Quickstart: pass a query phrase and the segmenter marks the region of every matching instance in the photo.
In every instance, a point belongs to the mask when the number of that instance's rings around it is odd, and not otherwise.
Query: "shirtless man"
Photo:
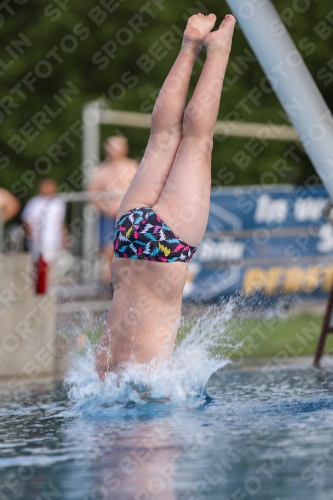
[[[174,346],[181,313],[182,294],[186,279],[188,263],[204,235],[209,213],[211,178],[211,158],[214,128],[218,112],[224,76],[230,51],[235,21],[233,16],[227,15],[217,31],[211,32],[217,16],[197,14],[188,20],[180,53],[162,87],[153,111],[151,133],[146,151],[133,181],[124,198],[118,211],[115,235],[115,258],[112,263],[112,281],[114,288],[114,295],[105,329],[96,348],[96,368],[101,380],[111,371],[120,374],[132,363],[143,364],[153,362],[157,367],[170,359]],[[207,58],[193,95],[185,111],[187,93],[193,65],[203,43],[207,48]]]
[[[93,192],[107,192],[111,194],[125,193],[133,180],[138,165],[136,161],[128,158],[128,146],[126,138],[122,136],[110,136],[105,145],[105,160],[96,170],[92,176],[88,186],[88,191]],[[121,197],[113,199],[106,198],[93,201],[101,212],[100,225],[100,244],[106,256],[108,265],[108,269],[106,279],[110,280],[110,266],[114,255],[113,248],[113,239],[117,214],[119,209],[122,198]]]
[[[0,222],[5,223],[12,218],[20,211],[21,205],[17,198],[4,188],[0,188],[0,217],[1,221]]]

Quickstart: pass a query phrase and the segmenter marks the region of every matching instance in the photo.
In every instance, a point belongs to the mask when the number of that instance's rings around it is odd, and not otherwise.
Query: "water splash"
[[[162,370],[153,363],[142,365],[132,365],[120,376],[110,373],[104,382],[100,381],[94,367],[94,348],[88,343],[85,355],[76,357],[73,367],[69,372],[65,381],[68,391],[69,398],[76,404],[76,408],[92,411],[97,408],[108,408],[118,406],[144,405],[148,402],[162,402],[169,401],[177,403],[191,400],[202,401],[205,397],[205,386],[212,374],[230,362],[225,354],[225,350],[238,349],[240,345],[233,338],[232,318],[235,305],[235,300],[230,300],[221,304],[207,308],[203,315],[197,318],[183,317],[181,322],[180,337],[172,357]]]

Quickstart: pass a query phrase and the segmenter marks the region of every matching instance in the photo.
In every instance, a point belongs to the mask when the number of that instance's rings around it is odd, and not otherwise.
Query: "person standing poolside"
[[[106,142],[105,147],[105,160],[95,171],[92,176],[88,185],[88,191],[97,193],[102,192],[106,192],[110,194],[125,193],[129,187],[137,170],[138,164],[135,160],[128,158],[128,144],[126,139],[122,136],[110,136]],[[100,245],[105,253],[108,265],[106,279],[110,281],[110,266],[114,255],[113,246],[113,240],[116,222],[116,218],[122,199],[121,197],[113,199],[106,198],[93,201],[101,212],[100,223]]]
[[[104,379],[108,372],[115,372],[119,374],[131,364],[144,364],[153,362],[157,367],[170,359],[173,351],[181,313],[182,295],[186,279],[188,264],[204,235],[209,215],[211,180],[211,158],[214,128],[218,112],[224,76],[230,52],[235,19],[232,15],[227,15],[217,31],[211,32],[216,20],[215,14],[198,14],[189,18],[180,53],[162,87],[153,110],[151,133],[143,159],[118,211],[114,242],[116,258],[112,261],[112,279],[114,294],[105,328],[96,349],[96,368],[100,378]],[[193,66],[203,44],[207,47],[206,61],[192,97],[185,110],[187,93]]]
[[[21,207],[21,205],[17,198],[11,193],[4,188],[0,188],[0,223],[4,224],[11,219],[17,215]]]
[[[11,219],[17,215],[21,208],[21,204],[15,196],[10,192],[4,188],[0,188],[0,253],[3,251],[4,225]]]
[[[22,213],[22,219],[27,233],[29,249],[32,253],[36,261],[41,253],[48,264],[53,264],[56,260],[59,251],[63,245],[65,213],[65,203],[56,194],[58,186],[55,180],[49,178],[41,181],[38,187],[39,194],[28,201]]]

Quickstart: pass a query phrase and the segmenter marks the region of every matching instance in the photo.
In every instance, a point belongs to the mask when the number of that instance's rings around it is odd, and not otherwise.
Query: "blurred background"
[[[322,212],[330,200],[241,30],[236,26],[218,120],[270,125],[278,140],[228,135],[215,134],[213,151],[211,208],[206,235],[190,265],[177,341],[178,347],[168,370],[157,373],[126,371],[123,384],[98,384],[92,352],[103,330],[112,295],[109,272],[112,249],[113,198],[97,199],[99,191],[124,191],[145,150],[150,128],[132,126],[137,115],[128,117],[126,126],[105,124],[83,137],[83,109],[97,100],[101,109],[139,113],[147,126],[158,92],[178,53],[188,17],[196,13],[216,13],[219,23],[229,11],[226,0],[3,0],[0,8],[0,321],[0,349],[1,443],[0,498],[30,499],[51,498],[200,498],[333,499],[332,466],[332,355],[328,371],[304,370],[312,365],[315,349],[321,355],[325,339],[318,345],[319,334],[333,333],[333,292],[324,323],[327,301],[333,282],[333,228]],[[333,6],[330,0],[272,0],[330,110],[333,106]],[[139,404],[135,390],[154,395],[171,383],[172,405]],[[189,94],[190,98],[206,57],[203,50],[195,66]],[[117,163],[119,182],[108,182],[103,175]],[[90,139],[95,145],[88,170],[82,166]],[[66,378],[66,385],[44,385],[42,381]],[[292,138],[280,140],[281,127],[289,127]],[[248,0],[247,5],[267,5],[266,0]],[[333,355],[333,334],[324,349]],[[107,139],[118,135],[116,146]],[[106,158],[102,168],[90,170]]]
[[[213,0],[172,2],[160,0],[119,1],[109,0],[79,2],[62,0],[47,3],[36,0],[17,0],[1,5],[0,20],[3,51],[0,61],[1,81],[0,124],[0,186],[11,192],[21,202],[21,211],[5,227],[5,254],[23,249],[18,242],[24,206],[37,192],[39,183],[49,177],[57,181],[59,193],[82,191],[88,181],[82,178],[82,109],[88,102],[99,100],[103,106],[114,110],[151,113],[159,90],[179,50],[182,34],[189,16],[200,11],[204,13],[215,12],[220,21],[229,10],[226,2]],[[252,210],[255,223],[237,229],[252,231],[278,220],[259,220],[256,207],[248,209],[248,199],[258,201],[259,193],[247,186],[259,185],[275,199],[291,204],[288,197],[292,186],[321,184],[300,142],[273,140],[250,143],[248,138],[215,134],[212,166],[214,195],[229,194],[229,209],[245,220],[248,212]],[[219,119],[279,125],[290,124],[239,26],[237,26],[225,81]],[[333,80],[333,18],[330,6],[322,1],[279,1],[274,3],[330,109],[333,104],[332,84]],[[150,129],[116,125],[103,125],[100,129],[100,160],[104,157],[103,144],[110,135],[124,135],[128,140],[130,157],[137,163],[142,158]],[[67,201],[66,218],[69,241],[65,246],[67,253],[75,257],[84,255],[84,242],[70,237],[73,232],[73,220],[83,219],[83,197],[74,203]],[[229,232],[236,228],[220,221],[210,219],[209,233],[227,231],[229,240],[240,235],[243,242],[246,235]],[[327,202],[327,194],[319,189],[316,193],[317,233],[325,222],[318,210]],[[190,98],[206,56],[204,50],[196,63],[189,94]],[[261,251],[263,242],[253,250],[259,259],[271,254],[276,244],[271,238],[271,247],[267,246],[265,256]],[[224,267],[228,259],[228,250],[223,246],[221,259],[202,258]],[[274,164],[281,158],[287,159],[288,167],[278,176]],[[231,260],[244,258],[245,254],[234,246],[229,252],[234,255]],[[63,274],[73,267],[73,262],[67,256]],[[231,291],[242,289],[243,274]],[[324,255],[329,257],[333,250],[329,242]],[[303,217],[302,231],[312,219]],[[96,271],[94,276],[97,280],[103,276],[103,271]],[[244,191],[232,190],[233,186],[245,186]],[[263,198],[259,208],[264,211],[267,204]],[[326,229],[326,243],[332,236],[330,230]],[[84,231],[75,225],[74,235]],[[194,266],[192,276],[197,276],[199,271]],[[215,201],[221,207],[225,198]],[[285,239],[280,248],[285,248],[288,243]],[[330,289],[326,282],[325,295]]]
[[[13,216],[5,223],[2,250],[7,257],[19,257],[1,267],[2,292],[9,283],[17,283],[19,273],[28,268],[36,293],[44,293],[47,287],[42,279],[34,283],[45,271],[45,262],[34,255],[35,267],[32,271],[29,238],[30,199],[57,194],[59,221],[64,219],[64,237],[48,277],[58,301],[107,299],[99,305],[91,303],[58,307],[57,318],[65,318],[64,331],[69,313],[81,311],[82,323],[73,318],[78,330],[91,327],[93,311],[107,311],[111,294],[106,273],[110,258],[99,239],[99,205],[92,205],[86,190],[89,179],[83,177],[83,109],[89,102],[98,101],[103,109],[150,114],[160,88],[178,53],[188,17],[196,13],[216,13],[219,23],[229,10],[224,0],[184,0],[177,2],[162,0],[102,0],[98,1],[56,0],[48,2],[37,0],[12,0],[2,4],[0,9],[0,32],[3,50],[0,59],[0,188],[14,195],[19,204],[13,207]],[[301,314],[286,327],[284,322],[278,324],[280,339],[284,342],[312,321],[312,337],[300,353],[313,354],[333,276],[333,231],[321,213],[329,198],[301,145],[297,140],[252,140],[252,138],[215,134],[212,169],[212,209],[206,236],[190,268],[184,297],[202,302],[218,301],[224,297],[244,292],[247,305],[263,306],[268,316],[272,309],[282,315],[292,302]],[[238,24],[236,28],[218,119],[249,123],[291,126]],[[312,0],[273,0],[274,4],[331,111],[333,105],[333,14],[331,4]],[[110,135],[127,138],[130,158],[136,166],[143,155],[150,129],[127,126],[104,124],[100,127],[99,149],[92,163],[97,164],[105,158],[105,146]],[[194,68],[189,94],[190,98],[205,59],[203,50]],[[266,347],[258,354],[275,355],[280,344],[270,352],[276,324],[270,331]],[[288,167],[277,172],[276,163],[284,159]],[[42,182],[50,178],[57,183],[46,186]],[[256,354],[251,346],[246,355]],[[315,315],[308,315],[310,304]]]
[[[172,2],[136,1],[98,3],[88,0],[83,4],[74,0],[47,3],[37,0],[9,2],[1,11],[1,31],[3,51],[0,67],[1,72],[0,143],[1,158],[0,165],[1,185],[13,192],[23,203],[36,192],[36,183],[44,176],[53,176],[64,189],[74,190],[82,188],[77,175],[71,185],[68,180],[69,174],[80,169],[82,144],[78,132],[74,133],[69,130],[81,118],[83,105],[89,101],[105,97],[112,109],[145,112],[151,112],[157,94],[178,52],[186,20],[193,10],[216,13],[220,21],[229,10],[225,2],[213,0]],[[274,2],[330,109],[333,104],[332,84],[333,78],[333,63],[329,64],[333,47],[333,35],[324,38],[315,32],[314,26],[323,21],[331,8],[326,2],[294,2],[280,0]],[[259,105],[247,99],[246,105],[235,107],[255,86],[259,88],[264,75],[239,27],[235,33],[219,119],[237,108],[240,120],[263,123],[269,120],[277,124],[285,124],[285,120],[278,114],[281,107],[274,92],[262,92]],[[272,141],[243,171],[231,158],[247,143],[246,139],[216,137],[213,158],[213,185],[232,185],[257,184],[262,173],[270,170],[272,163],[286,152],[288,143]],[[300,184],[314,171],[306,155],[298,149],[299,162],[290,157],[291,172],[278,182]],[[124,128],[121,132],[130,138],[130,155],[140,160],[148,138],[149,130]],[[162,44],[157,61],[148,50],[166,32],[171,30],[179,40],[179,45],[171,44],[169,50]],[[140,61],[145,53],[154,60],[154,67],[146,74]],[[102,140],[119,130],[119,127],[104,126],[102,130]],[[61,141],[61,157],[50,150],[67,131],[69,136]],[[46,107],[51,108],[46,113],[47,123],[31,120]],[[17,142],[16,150],[8,144],[16,133],[20,136],[22,143]],[[191,84],[192,92],[200,71],[199,62]],[[67,98],[60,98],[62,88],[72,89]],[[15,49],[14,40],[23,40],[26,45]],[[51,161],[38,163],[39,157],[46,157]],[[136,19],[141,9],[142,23]],[[204,61],[205,54],[201,53],[200,62]]]

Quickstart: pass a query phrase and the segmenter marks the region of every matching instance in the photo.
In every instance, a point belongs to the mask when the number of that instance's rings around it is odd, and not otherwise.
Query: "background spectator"
[[[126,192],[136,172],[138,164],[135,160],[128,158],[128,144],[126,139],[122,136],[112,136],[107,139],[104,147],[105,155],[105,161],[97,167],[93,174],[88,187],[88,191],[93,192],[105,192],[113,194]],[[106,279],[110,280],[110,265],[114,255],[113,248],[113,238],[115,227],[115,220],[122,198],[110,199],[106,197],[93,202],[101,212],[100,223],[100,246],[102,247],[107,259],[108,266]]]
[[[38,187],[39,194],[31,199],[26,205],[22,213],[22,219],[24,223],[28,239],[29,249],[32,251],[35,261],[40,253],[48,263],[53,263],[57,256],[58,251],[62,248],[64,230],[65,210],[65,204],[56,194],[57,188],[57,184],[55,180],[49,178],[42,181]]]
[[[0,188],[0,218],[2,223],[5,223],[12,218],[19,212],[21,205],[17,198],[8,191],[6,189]]]

